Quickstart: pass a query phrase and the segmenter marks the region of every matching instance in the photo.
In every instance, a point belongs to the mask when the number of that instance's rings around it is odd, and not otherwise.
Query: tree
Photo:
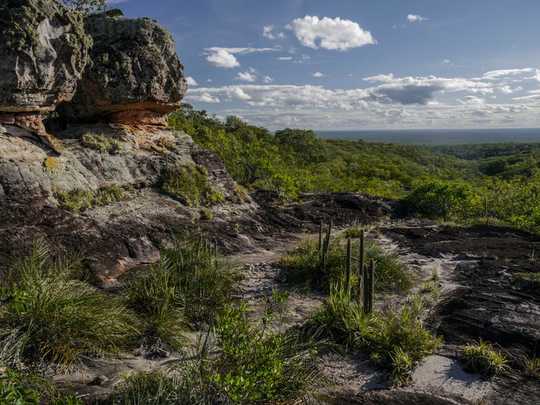
[[[101,11],[106,7],[107,0],[60,0],[63,4],[72,9],[85,13],[90,13],[94,12]]]

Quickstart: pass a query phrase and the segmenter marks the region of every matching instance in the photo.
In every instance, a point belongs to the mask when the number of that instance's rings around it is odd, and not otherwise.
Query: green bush
[[[122,147],[119,141],[106,136],[102,134],[94,134],[88,133],[82,135],[81,142],[84,146],[98,151],[104,153],[116,154],[119,153]]]
[[[7,368],[0,376],[0,404],[11,405],[38,405],[44,403],[55,405],[82,405],[82,401],[70,395],[63,395],[54,388],[52,384],[42,378],[29,374],[25,374]]]
[[[268,334],[264,327],[257,325],[251,325],[247,318],[245,306],[236,307],[228,306],[218,319],[215,328],[216,339],[220,352],[215,364],[215,371],[211,379],[226,395],[233,403],[276,402],[298,400],[308,395],[320,377],[316,368],[314,359],[315,353],[313,345],[302,343],[298,336],[291,334]]]
[[[498,351],[490,344],[481,340],[478,343],[468,344],[463,348],[462,357],[461,359],[464,365],[465,369],[469,371],[486,375],[497,375],[503,373],[507,368],[508,361],[504,355]]]
[[[106,186],[95,191],[77,189],[69,191],[59,192],[55,192],[55,197],[59,202],[61,207],[70,211],[77,213],[96,207],[109,205],[127,198],[126,189],[116,185]]]
[[[452,218],[471,218],[476,216],[481,205],[481,200],[479,195],[474,191],[470,185],[463,183],[440,181],[430,181],[419,185],[407,196],[402,200],[402,204],[408,212],[425,216],[429,218],[437,219],[441,218],[445,220]]]
[[[65,369],[81,361],[86,355],[99,355],[116,352],[127,345],[132,337],[137,333],[132,315],[122,304],[84,282],[72,278],[73,266],[66,262],[54,262],[44,244],[37,243],[29,256],[21,260],[10,269],[3,285],[4,299],[0,307],[0,346],[5,348],[15,342],[17,347],[12,347],[10,351],[2,350],[3,362],[16,364],[20,361],[29,364],[38,364],[44,361]]]
[[[381,366],[391,370],[393,379],[397,384],[406,381],[415,366],[421,359],[430,354],[440,345],[441,340],[433,336],[423,325],[421,318],[423,310],[423,302],[417,297],[413,297],[399,310],[388,309],[380,313],[366,315],[361,307],[356,301],[352,300],[350,294],[342,287],[337,285],[332,287],[330,294],[321,310],[312,317],[307,326],[323,333],[328,338],[351,349],[369,353],[372,361]]]

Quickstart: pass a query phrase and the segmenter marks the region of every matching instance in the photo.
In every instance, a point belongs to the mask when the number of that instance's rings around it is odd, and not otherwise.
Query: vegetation
[[[162,176],[161,190],[165,193],[179,199],[186,204],[190,206],[197,207],[203,204],[208,204],[213,205],[224,201],[224,195],[219,191],[212,188],[208,181],[208,174],[205,168],[201,166],[192,164],[177,164],[166,167]]]
[[[123,200],[127,198],[127,194],[125,189],[116,185],[106,186],[95,191],[77,189],[69,191],[56,192],[55,197],[59,202],[61,207],[70,211],[77,213],[96,207],[104,206]]]
[[[441,343],[440,339],[432,336],[422,323],[423,301],[418,297],[413,297],[399,310],[386,309],[382,312],[366,315],[363,309],[340,284],[334,284],[322,310],[313,316],[310,322],[310,327],[322,332],[323,336],[344,345],[350,349],[368,353],[374,363],[390,370],[395,383],[401,383],[405,382],[417,363],[424,357],[432,353]]]
[[[506,371],[508,361],[504,355],[498,351],[490,344],[481,340],[478,343],[468,344],[464,347],[462,355],[462,360],[465,367],[468,371],[474,372],[486,375],[497,375]]]
[[[314,346],[310,343],[302,343],[298,337],[292,334],[273,334],[266,330],[265,325],[253,325],[248,321],[245,306],[240,306],[227,306],[216,320],[213,340],[207,336],[198,351],[186,361],[181,361],[165,373],[138,374],[127,379],[106,403],[111,404],[163,404],[252,403],[279,403],[301,399],[309,395],[314,386],[321,383],[314,361]]]
[[[30,255],[14,264],[2,281],[2,297],[0,309],[0,343],[1,363],[15,366],[21,363],[34,366],[44,362],[56,365],[61,368],[67,368],[82,361],[85,356],[112,353],[127,345],[132,335],[136,333],[134,317],[120,302],[105,295],[86,283],[75,279],[81,268],[78,263],[68,259],[52,259],[45,243],[36,243]]]
[[[346,269],[346,246],[343,238],[334,238],[330,244],[326,261],[326,266],[322,266],[319,252],[318,241],[308,239],[301,243],[299,247],[286,255],[280,260],[280,265],[284,270],[286,281],[292,284],[303,284],[313,288],[319,288],[327,292],[332,284],[344,281]],[[396,255],[385,252],[372,241],[367,241],[365,245],[366,261],[375,260],[376,264],[375,290],[381,292],[401,291],[406,293],[412,286],[413,280],[411,275]],[[352,284],[359,281],[353,273]],[[353,244],[353,252],[357,252],[358,248]]]
[[[470,145],[432,148],[356,141],[321,140],[311,131],[288,129],[273,134],[263,128],[252,126],[235,117],[229,117],[223,122],[210,116],[204,111],[196,111],[186,104],[182,110],[170,115],[170,125],[191,135],[197,143],[217,153],[223,159],[228,170],[236,181],[249,190],[257,188],[274,191],[286,198],[296,198],[301,192],[326,191],[359,192],[403,201],[403,208],[410,214],[424,215],[431,218],[471,223],[478,222],[507,225],[535,232],[540,232],[540,145]]]
[[[73,9],[84,13],[88,13],[100,11],[106,8],[107,0],[62,0],[60,1],[68,7]]]
[[[96,150],[102,153],[116,154],[119,153],[122,148],[121,144],[118,140],[108,137],[104,136],[106,135],[98,134],[87,133],[82,135],[81,142],[83,146]]]

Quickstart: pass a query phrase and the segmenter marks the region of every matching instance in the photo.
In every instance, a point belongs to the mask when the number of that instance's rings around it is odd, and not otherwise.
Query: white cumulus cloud
[[[193,77],[189,76],[187,78],[186,76],[186,81],[188,85],[188,86],[193,87],[199,86],[196,80]]]
[[[420,15],[414,14],[408,14],[407,17],[407,21],[410,23],[417,23],[428,20],[429,19]]]
[[[257,79],[256,73],[252,70],[248,71],[242,72],[240,72],[237,74],[236,79],[237,80],[248,82],[255,82]]]
[[[275,32],[275,28],[273,25],[263,26],[263,31],[262,35],[266,38],[271,40],[282,39],[286,36],[283,32]]]
[[[322,72],[315,72],[313,75],[313,77],[317,78],[321,78],[325,76]]]
[[[289,26],[302,45],[315,49],[321,48],[331,50],[336,50],[343,51],[354,48],[377,43],[369,31],[363,29],[358,23],[337,17],[333,18],[326,17],[320,18],[316,16],[304,16],[306,17],[294,19]]]
[[[253,53],[271,52],[278,50],[273,48],[231,48],[215,47],[205,48],[206,59],[208,62],[217,67],[226,68],[233,68],[241,66],[239,62],[235,55],[243,55]]]

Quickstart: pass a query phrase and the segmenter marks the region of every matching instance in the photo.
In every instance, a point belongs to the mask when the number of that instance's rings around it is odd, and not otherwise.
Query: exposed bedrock
[[[0,5],[0,124],[8,124],[26,128],[41,137],[46,143],[50,143],[42,122],[43,115],[55,109],[58,103],[71,100],[88,59],[88,50],[92,40],[85,34],[83,20],[79,14],[69,11],[55,0],[3,0]]]
[[[183,75],[183,67],[177,55],[174,41],[171,34],[154,21],[148,18],[132,19],[123,18],[118,10],[88,16],[85,21],[86,30],[94,41],[90,53],[91,62],[86,69],[72,102],[63,104],[60,110],[63,117],[70,121],[89,121],[102,120],[130,124],[165,124],[166,113],[177,109],[187,89],[186,81]]]

